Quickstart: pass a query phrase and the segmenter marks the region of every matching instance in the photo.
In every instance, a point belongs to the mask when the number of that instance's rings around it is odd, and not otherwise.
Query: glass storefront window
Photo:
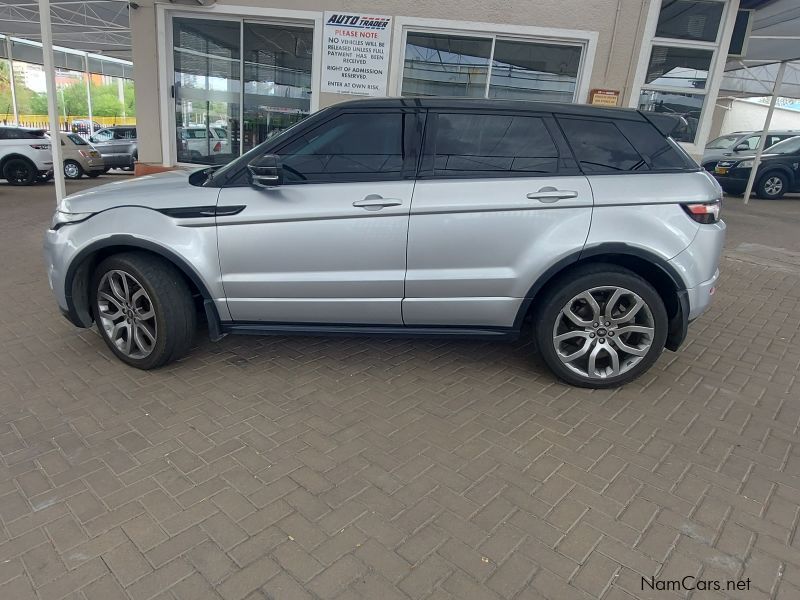
[[[653,46],[646,76],[645,83],[663,87],[696,88],[701,89],[705,88],[714,51],[679,47]]]
[[[313,39],[313,29],[253,23],[244,23],[244,43],[243,151],[248,150],[307,116],[310,111],[311,78]]]
[[[497,40],[493,57],[488,96],[494,98],[501,98],[569,102],[574,100],[581,55],[581,48],[576,46]]]
[[[675,115],[681,120],[677,130],[673,132],[673,137],[676,141],[694,143],[705,98],[704,94],[690,94],[675,92],[648,90],[641,90],[638,108],[641,110]]]
[[[402,95],[477,97],[485,97],[568,102],[574,101],[582,50],[579,45],[545,43],[533,41],[511,40],[416,32],[408,32],[406,42],[402,86]]]
[[[711,42],[716,40],[722,17],[724,6],[722,2],[711,0],[662,0],[656,32],[657,37],[692,40]]]
[[[492,45],[491,39],[409,32],[406,41],[402,89],[402,95],[477,97],[486,97],[486,82]]]
[[[173,24],[175,101],[176,105],[176,139],[177,157],[179,161],[203,164],[226,163],[239,154],[239,128],[241,87],[240,76],[240,23],[235,21],[174,18]],[[216,127],[231,133],[222,139],[216,135]],[[205,135],[200,136],[195,133],[201,130]]]

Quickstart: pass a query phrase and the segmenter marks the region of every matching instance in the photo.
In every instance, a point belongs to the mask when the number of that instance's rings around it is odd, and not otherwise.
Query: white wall
[[[730,103],[730,109],[725,112],[719,135],[723,135],[735,131],[758,130],[763,128],[768,110],[768,105],[740,99],[733,99]],[[800,133],[800,111],[775,107],[770,129],[777,130],[796,129]]]

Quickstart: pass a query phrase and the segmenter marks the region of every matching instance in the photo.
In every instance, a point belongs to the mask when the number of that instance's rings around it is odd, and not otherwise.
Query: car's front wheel
[[[21,158],[13,158],[7,161],[3,169],[3,177],[12,185],[32,185],[36,180],[38,172],[35,166],[31,161]]]
[[[646,281],[631,271],[611,264],[596,264],[582,267],[557,280],[548,290],[534,315],[536,341],[543,360],[559,378],[572,385],[591,388],[615,387],[632,381],[651,367],[663,350],[667,335],[668,321],[663,301],[656,290]]]
[[[196,315],[190,291],[182,275],[174,266],[159,258],[145,253],[132,252],[114,255],[102,261],[94,272],[92,287],[94,316],[103,339],[118,358],[130,365],[145,370],[159,367],[178,359],[188,351],[195,331]]]

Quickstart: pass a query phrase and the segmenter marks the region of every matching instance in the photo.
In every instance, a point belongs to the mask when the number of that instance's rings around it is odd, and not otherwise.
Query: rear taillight
[[[719,219],[721,204],[718,200],[717,202],[694,204],[683,204],[682,207],[687,214],[695,221],[702,224],[711,224],[716,223]]]
[[[220,152],[222,147],[221,142],[217,142],[215,145],[213,150],[216,152]]]

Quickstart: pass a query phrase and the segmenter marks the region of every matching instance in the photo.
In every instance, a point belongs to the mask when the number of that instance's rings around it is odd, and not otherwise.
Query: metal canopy
[[[54,44],[79,50],[131,60],[131,39],[129,27],[128,0],[50,0],[52,29],[53,33],[52,40]],[[40,12],[37,0],[1,0],[0,5],[0,33],[12,36],[38,41],[42,40],[40,25]]]
[[[720,95],[738,96],[771,96],[780,67],[780,63],[786,63],[783,80],[776,92],[777,96],[800,98],[800,1],[796,0],[743,0],[740,7],[754,9],[753,22],[745,56],[741,59],[730,59],[727,63],[721,85]]]

